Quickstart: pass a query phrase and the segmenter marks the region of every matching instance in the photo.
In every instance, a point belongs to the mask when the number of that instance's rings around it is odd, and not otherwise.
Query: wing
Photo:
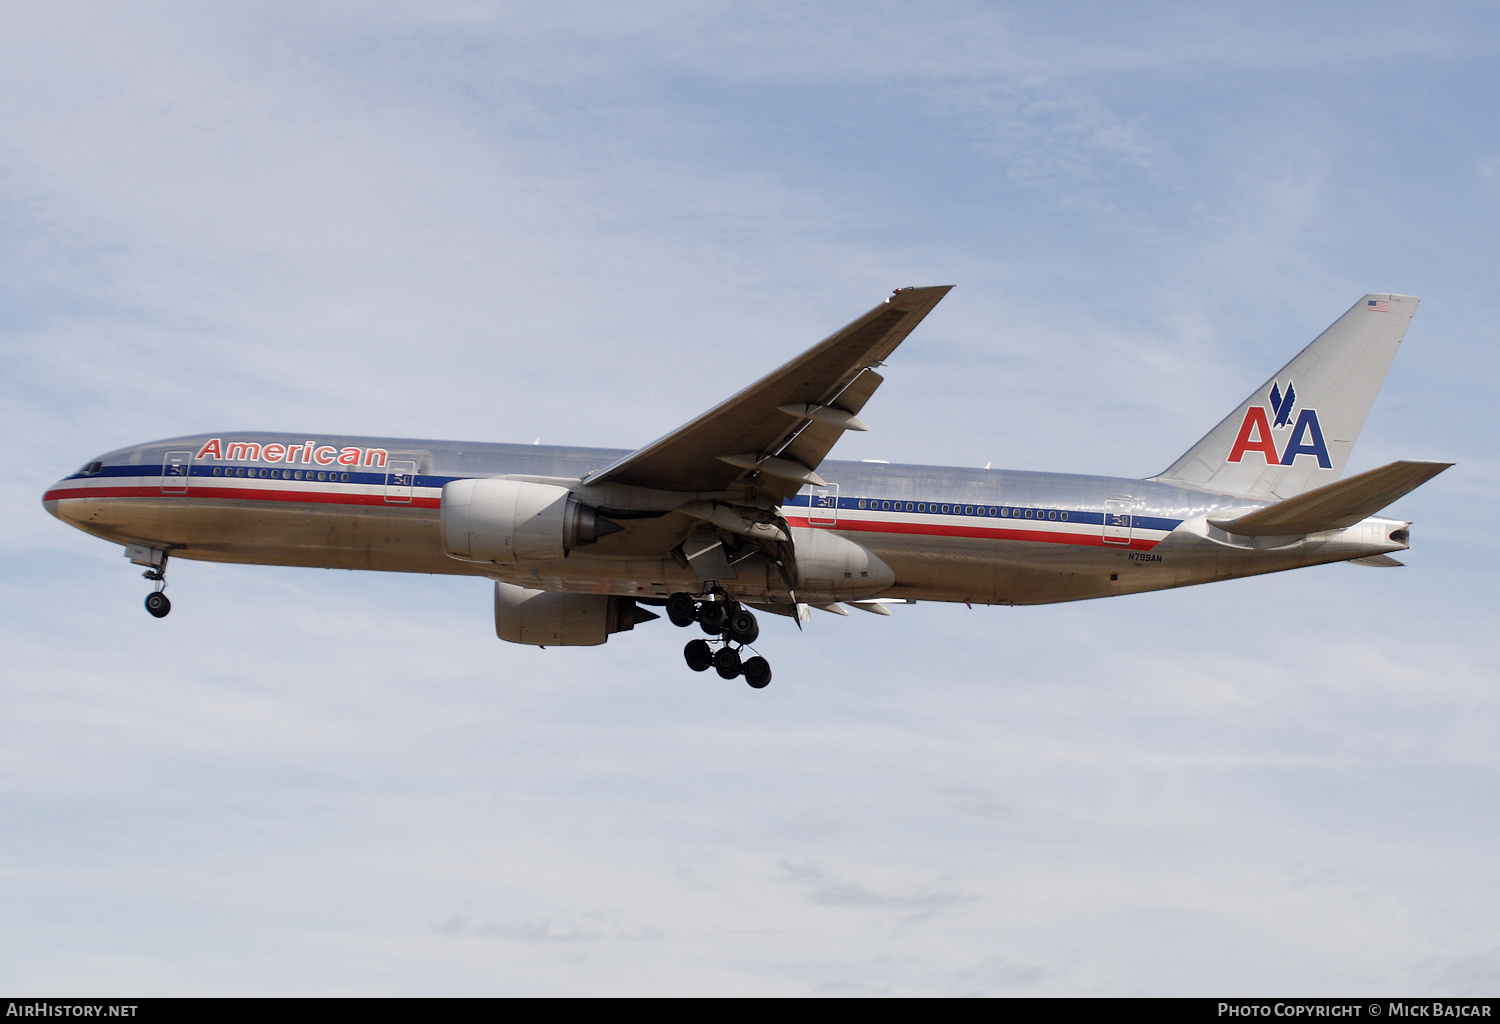
[[[778,499],[795,493],[805,483],[822,483],[815,470],[845,430],[866,430],[856,416],[883,379],[873,368],[880,366],[952,286],[899,289],[883,303],[743,391],[671,433],[588,477],[588,485],[612,482],[675,491],[698,492],[721,491],[743,477],[754,475],[756,491]]]

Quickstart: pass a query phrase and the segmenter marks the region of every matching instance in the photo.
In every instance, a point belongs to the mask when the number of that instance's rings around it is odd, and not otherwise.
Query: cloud
[[[900,895],[875,891],[858,882],[831,878],[820,866],[782,861],[778,866],[786,880],[799,884],[808,891],[808,899],[818,905],[859,909],[890,909],[915,917],[925,917],[962,903],[971,902],[973,898],[955,892],[938,890]]]

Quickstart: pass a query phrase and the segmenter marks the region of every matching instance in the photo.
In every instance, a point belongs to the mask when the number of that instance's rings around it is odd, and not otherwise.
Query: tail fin
[[[1417,305],[1418,297],[1373,293],[1364,297],[1163,473],[1150,479],[1263,500],[1281,500],[1338,480]]]

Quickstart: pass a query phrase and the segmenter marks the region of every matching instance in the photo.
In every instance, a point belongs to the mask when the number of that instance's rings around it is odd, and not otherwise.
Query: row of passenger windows
[[[1000,507],[912,502],[866,499],[859,499],[858,508],[885,511],[901,511],[925,513],[956,514],[1005,518],[1045,519],[1067,521],[1069,517],[1068,511],[1046,510],[1026,508]]]
[[[317,471],[288,470],[236,467],[216,467],[212,471],[213,476],[251,477],[276,479],[339,482],[347,482],[351,479],[349,473]]]

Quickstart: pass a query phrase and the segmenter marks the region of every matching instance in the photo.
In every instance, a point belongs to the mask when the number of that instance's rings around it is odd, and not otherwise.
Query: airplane
[[[43,501],[51,515],[123,548],[155,586],[144,602],[151,616],[167,616],[166,575],[168,559],[467,575],[493,579],[496,634],[506,641],[543,646],[594,646],[664,613],[674,625],[703,630],[683,651],[688,667],[763,688],[773,676],[756,648],[759,611],[808,621],[812,609],[890,614],[890,605],[928,601],[1015,606],[1133,594],[1342,561],[1369,566],[1400,566],[1390,554],[1409,548],[1411,523],[1374,515],[1453,464],[1403,460],[1343,479],[1343,469],[1420,299],[1396,294],[1367,294],[1163,472],[1143,479],[827,460],[843,433],[869,429],[860,418],[893,352],[949,291],[950,287],[899,288],[876,307],[762,379],[660,439],[635,451],[262,432],[220,432],[158,441],[103,454],[46,490]]]

